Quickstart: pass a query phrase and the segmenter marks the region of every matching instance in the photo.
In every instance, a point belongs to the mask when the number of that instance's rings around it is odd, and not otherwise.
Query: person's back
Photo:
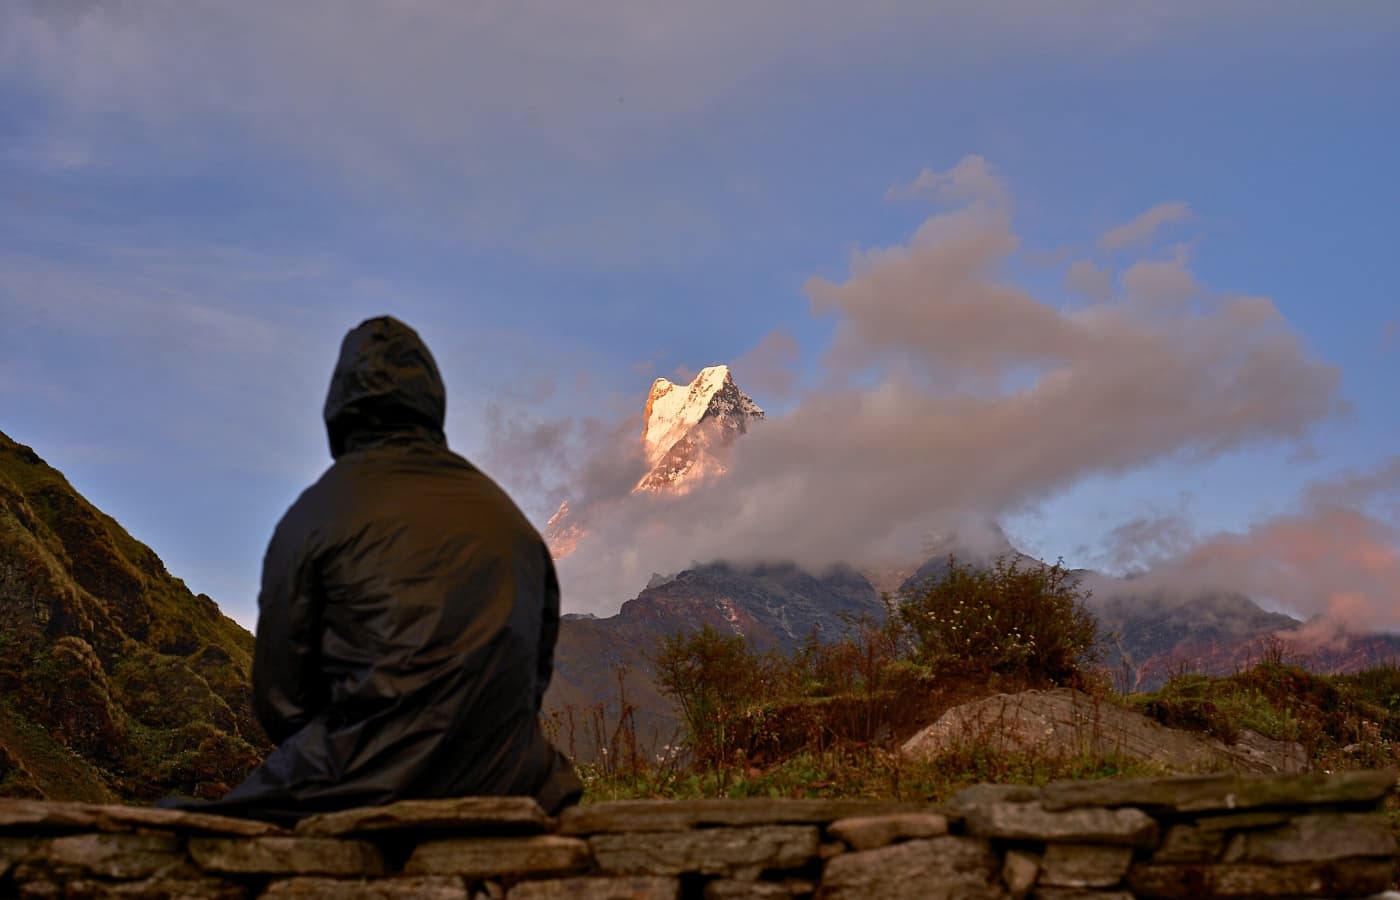
[[[482,795],[533,795],[551,812],[577,800],[581,788],[569,765],[542,735],[537,713],[551,674],[560,600],[552,559],[538,533],[494,482],[447,448],[443,435],[444,389],[432,358],[414,331],[390,317],[367,321],[346,336],[324,411],[335,464],[288,510],[274,534],[264,564],[253,678],[255,711],[277,748],[244,783],[205,810],[289,821],[323,810],[388,803],[398,799]]]

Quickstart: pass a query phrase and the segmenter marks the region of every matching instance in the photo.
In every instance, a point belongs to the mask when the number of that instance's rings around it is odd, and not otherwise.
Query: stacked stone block
[[[476,798],[410,802],[312,817],[290,832],[265,823],[159,810],[0,799],[0,896],[104,898],[431,898],[443,900],[725,900],[743,898],[1080,900],[1132,898],[1369,897],[1387,890],[1395,876],[1396,836],[1382,803],[1396,785],[1394,772],[1354,772],[1329,775],[1188,778],[1056,783],[1042,789],[983,785],[960,794],[949,808],[858,800],[631,801],[580,806],[554,821],[526,798]]]

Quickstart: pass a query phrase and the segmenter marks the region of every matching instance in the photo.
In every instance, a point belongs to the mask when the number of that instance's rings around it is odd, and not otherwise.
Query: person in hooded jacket
[[[465,459],[448,449],[444,435],[445,390],[435,362],[415,330],[391,317],[368,319],[345,336],[323,411],[334,463],[290,508],[275,529],[264,562],[253,668],[254,711],[276,748],[243,782],[218,801],[172,805],[291,824],[309,814],[407,799],[487,795],[533,795],[551,815],[579,799],[582,788],[571,766],[543,735],[538,713],[550,679],[559,619],[559,586],[547,546],[503,490]]]

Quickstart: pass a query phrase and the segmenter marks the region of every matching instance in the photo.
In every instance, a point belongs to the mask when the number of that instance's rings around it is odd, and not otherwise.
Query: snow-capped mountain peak
[[[633,489],[634,493],[687,493],[699,483],[725,473],[722,450],[747,431],[750,423],[765,418],[765,412],[735,384],[727,365],[704,367],[689,385],[678,385],[665,378],[655,379],[645,406],[645,424],[642,436],[643,456],[650,468]],[[565,501],[546,525],[545,536],[557,559],[568,555],[587,534],[586,524],[575,519]]]
[[[691,481],[724,471],[710,451],[728,444],[746,431],[750,421],[764,418],[764,411],[736,386],[727,365],[703,368],[689,385],[677,385],[662,377],[655,381],[648,397],[645,413],[646,422],[642,436],[644,456],[652,468],[637,485],[637,491],[688,490]]]
[[[682,436],[709,414],[717,394],[725,393],[713,414],[755,414],[760,418],[764,412],[735,386],[728,365],[719,365],[703,368],[689,385],[677,385],[665,378],[657,378],[652,387],[645,408],[646,423],[643,433],[644,454],[649,464],[656,465]]]

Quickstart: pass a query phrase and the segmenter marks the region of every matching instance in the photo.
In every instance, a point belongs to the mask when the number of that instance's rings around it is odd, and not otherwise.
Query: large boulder
[[[911,759],[930,759],[952,749],[974,743],[1009,752],[1034,752],[1063,758],[1082,754],[1114,754],[1156,762],[1173,771],[1188,772],[1231,770],[1243,773],[1301,772],[1307,768],[1308,756],[1300,744],[1276,741],[1246,730],[1235,744],[1228,745],[1209,737],[1164,726],[1136,712],[1069,688],[999,694],[949,709],[940,719],[908,740],[901,751]]]

